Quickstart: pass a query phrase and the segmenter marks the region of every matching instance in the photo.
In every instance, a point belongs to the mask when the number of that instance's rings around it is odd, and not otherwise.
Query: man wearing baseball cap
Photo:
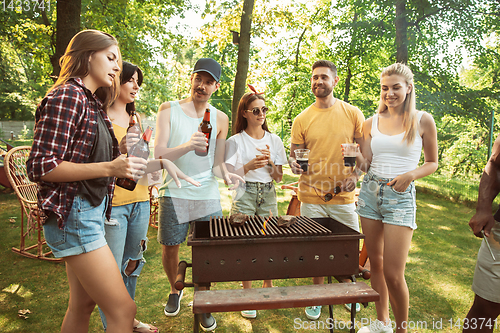
[[[166,316],[176,316],[179,312],[183,292],[174,288],[179,258],[179,246],[185,241],[191,221],[199,220],[206,221],[212,216],[222,216],[218,186],[215,176],[223,178],[229,185],[243,180],[239,176],[227,172],[224,164],[225,142],[229,125],[228,116],[207,103],[211,96],[220,87],[221,65],[212,58],[201,58],[196,63],[192,72],[190,96],[180,101],[165,102],[161,105],[157,116],[155,144],[155,158],[165,158],[171,160],[187,175],[199,182],[199,187],[181,180],[181,187],[177,187],[167,172],[163,176],[163,183],[159,190],[159,218],[158,241],[162,246],[162,263],[170,283],[171,291],[164,312]],[[197,315],[203,331],[213,331],[216,327],[216,320],[208,313]],[[198,130],[206,109],[210,110],[211,135],[209,140]],[[197,156],[194,150],[204,150],[208,146],[207,156]]]
[[[213,59],[211,58],[200,58],[196,63],[193,70],[193,73],[205,72],[211,75],[216,82],[220,85],[221,67],[219,63]]]

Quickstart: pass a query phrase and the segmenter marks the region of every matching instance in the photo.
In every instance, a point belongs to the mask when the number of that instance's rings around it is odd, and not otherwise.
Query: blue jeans
[[[132,299],[134,300],[137,280],[146,261],[143,256],[143,252],[147,249],[147,234],[149,222],[150,210],[150,206],[149,201],[145,201],[112,207],[111,217],[109,221],[105,221],[105,237],[109,247],[120,269],[124,283]],[[133,272],[129,276],[125,272],[130,260],[139,262]],[[99,309],[104,328],[107,327],[106,319],[102,311]]]

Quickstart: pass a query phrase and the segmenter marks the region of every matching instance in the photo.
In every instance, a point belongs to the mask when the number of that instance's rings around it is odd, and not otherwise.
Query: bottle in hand
[[[137,118],[137,113],[136,115],[135,111],[132,111],[129,118],[129,126],[127,129],[127,134],[135,134],[139,137],[140,137],[142,132],[139,124]]]
[[[203,120],[200,125],[199,130],[204,134],[208,141],[209,144],[210,140],[212,130],[212,126],[210,123],[210,110],[211,109],[207,108],[204,114]],[[208,154],[209,146],[207,145],[208,146],[204,149],[195,149],[195,154],[199,156],[205,156]]]
[[[151,128],[148,126],[142,136],[140,140],[129,149],[127,156],[130,157],[139,157],[143,158],[147,160],[149,156],[150,152],[149,147],[149,142],[151,138],[152,132]],[[117,178],[116,185],[131,191],[135,189],[137,182],[136,180],[128,178]]]

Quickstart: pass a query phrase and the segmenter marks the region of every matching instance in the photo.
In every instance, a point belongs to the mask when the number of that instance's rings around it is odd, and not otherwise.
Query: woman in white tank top
[[[245,178],[245,184],[234,190],[231,206],[231,215],[241,213],[252,216],[257,215],[263,216],[278,215],[277,199],[273,180],[277,183],[281,182],[283,173],[282,166],[288,162],[282,141],[277,135],[270,133],[267,125],[266,114],[268,108],[265,104],[265,99],[263,95],[258,93],[249,85],[254,92],[244,94],[240,100],[237,111],[237,116],[235,122],[236,134],[226,141],[225,159],[228,171],[235,173]],[[256,318],[256,310],[241,311],[241,315],[246,318]],[[253,281],[242,281],[243,289],[250,289]],[[264,280],[263,288],[272,287],[272,280]]]
[[[372,273],[371,280],[372,286],[380,295],[380,300],[376,303],[377,319],[368,326],[361,328],[357,333],[391,333],[395,331],[399,333],[407,332],[405,325],[408,321],[409,293],[404,274],[406,262],[414,229],[416,229],[415,217],[416,207],[414,180],[424,177],[434,172],[438,165],[437,130],[432,116],[425,112],[416,110],[413,77],[411,70],[404,64],[396,63],[384,69],[381,75],[381,97],[377,114],[365,121],[363,128],[364,136],[361,146],[362,156],[358,156],[358,162],[361,169],[367,173],[364,177],[358,203],[357,211],[360,216]],[[389,310],[389,299],[395,319],[395,323],[390,323]],[[424,150],[425,163],[418,167],[422,146]]]

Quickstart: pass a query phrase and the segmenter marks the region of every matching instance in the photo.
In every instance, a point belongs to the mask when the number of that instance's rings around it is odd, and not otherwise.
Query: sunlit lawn
[[[472,208],[426,193],[418,193],[418,228],[415,233],[407,265],[407,280],[410,290],[410,321],[419,327],[412,332],[462,332],[457,328],[450,328],[450,322],[464,318],[472,302],[473,294],[470,289],[479,242],[469,230],[467,223],[473,212]],[[68,287],[65,276],[64,265],[25,258],[12,252],[10,247],[19,245],[20,221],[19,203],[13,194],[0,194],[0,292],[0,332],[58,332],[68,302]],[[156,240],[156,229],[150,228],[148,250],[145,254],[147,263],[139,280],[136,299],[138,306],[137,318],[145,322],[151,322],[160,328],[160,332],[182,332],[192,330],[192,314],[188,304],[192,300],[193,290],[188,288],[181,303],[182,309],[178,316],[167,318],[162,312],[169,290],[168,281],[161,265],[161,249]],[[311,332],[311,329],[295,329],[304,326],[305,317],[301,308],[259,311],[256,320],[243,319],[239,313],[215,313],[218,324],[217,332]],[[342,305],[334,307],[334,318],[342,323],[348,323],[349,315]],[[280,214],[284,214],[290,195],[289,191],[278,190]],[[311,284],[310,278],[274,281],[279,286]],[[98,314],[95,310],[91,320],[90,332],[102,332]],[[358,319],[375,317],[375,308],[372,304],[357,315]],[[216,283],[214,289],[239,288],[239,282]],[[229,192],[221,185],[224,212],[229,210]],[[181,260],[190,261],[190,249],[184,244],[181,248]],[[26,320],[18,317],[18,310],[29,309],[31,313]],[[326,307],[319,320],[326,323],[327,313]],[[285,183],[292,182],[295,178],[288,174],[285,178]],[[432,327],[442,319],[442,329]],[[349,332],[346,328],[335,332]],[[306,328],[311,327],[311,322],[306,322]],[[257,288],[261,282],[254,282]],[[420,328],[426,324],[428,329]]]

